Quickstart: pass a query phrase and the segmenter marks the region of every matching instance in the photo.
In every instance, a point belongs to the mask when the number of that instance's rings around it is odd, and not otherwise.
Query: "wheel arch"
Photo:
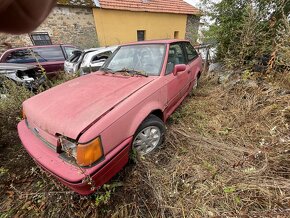
[[[164,123],[164,109],[163,111],[158,103],[152,103],[154,104],[149,104],[145,106],[143,106],[141,110],[137,112],[136,116],[134,116],[133,121],[130,126],[130,131],[131,135],[134,135],[137,130],[144,120],[151,114],[156,116],[162,120]]]

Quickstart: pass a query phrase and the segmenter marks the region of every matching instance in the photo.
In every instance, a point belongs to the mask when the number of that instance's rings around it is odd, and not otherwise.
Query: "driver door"
[[[180,72],[175,76],[173,73],[174,66],[178,64],[186,64],[186,58],[183,47],[182,48],[182,43],[175,43],[170,45],[168,55],[168,59],[166,71],[166,75],[165,76],[167,80],[167,106],[168,116],[171,114],[180,103],[181,100],[185,93],[188,89],[189,82],[188,66],[185,71],[181,72]]]

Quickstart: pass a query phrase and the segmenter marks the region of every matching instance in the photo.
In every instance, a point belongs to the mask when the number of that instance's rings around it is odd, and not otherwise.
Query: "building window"
[[[179,31],[174,31],[174,39],[178,39],[179,37]]]
[[[137,40],[140,41],[144,41],[145,39],[145,30],[137,30]]]
[[[34,45],[38,46],[39,45],[51,45],[52,43],[50,37],[47,32],[33,32],[35,33],[31,33],[30,36],[31,40],[33,44]]]

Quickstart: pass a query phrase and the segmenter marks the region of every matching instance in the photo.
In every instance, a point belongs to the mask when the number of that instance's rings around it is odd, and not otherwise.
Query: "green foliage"
[[[96,197],[95,202],[95,204],[97,207],[104,204],[107,204],[111,197],[111,191],[106,191],[106,192],[102,194],[98,194]]]
[[[137,150],[133,147],[130,153],[130,159],[133,163],[137,163],[138,161],[138,155]]]
[[[30,91],[26,88],[17,84],[14,82],[3,77],[0,77],[0,136],[1,134],[0,141],[0,146],[3,146],[8,143],[11,143],[11,138],[15,138],[16,130],[17,123],[21,120],[22,116],[22,102],[34,95],[34,93]],[[47,89],[77,77],[77,75],[73,75],[62,73],[60,72],[56,77],[51,80],[47,80],[46,84],[38,89],[37,94]]]
[[[123,184],[119,182],[114,182],[116,183],[107,184],[103,185],[102,188],[104,191],[105,192],[100,192],[95,195],[95,206],[99,206],[108,204],[108,203],[110,199],[112,194],[115,192],[116,188],[122,186]]]
[[[214,23],[205,34],[207,40],[215,41],[218,42],[217,53],[218,59],[234,59],[237,65],[246,64],[258,57],[260,57],[264,54],[272,54],[276,49],[278,43],[277,36],[289,42],[289,35],[281,34],[281,29],[284,30],[288,23],[289,26],[289,20],[290,6],[290,1],[282,0],[254,0],[250,1],[244,0],[222,0],[218,3],[212,3],[212,7],[209,16],[215,21]],[[285,50],[289,51],[289,47]]]
[[[0,177],[6,174],[9,170],[3,167],[0,167]]]
[[[33,95],[33,94],[24,87],[23,86],[19,86],[12,81],[3,79],[0,86],[1,91],[0,106],[0,136],[1,134],[0,141],[0,145],[4,145],[6,141],[14,137],[11,137],[11,134],[13,134],[13,130],[15,129],[17,124],[21,118],[22,102],[28,98]]]
[[[236,188],[232,186],[228,187],[226,187],[223,189],[224,193],[231,194],[229,193],[234,193],[236,190]]]

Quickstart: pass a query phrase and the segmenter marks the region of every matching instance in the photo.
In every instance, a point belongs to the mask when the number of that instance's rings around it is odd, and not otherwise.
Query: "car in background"
[[[64,68],[65,72],[74,74],[79,73],[80,75],[84,75],[93,72],[98,71],[101,66],[103,65],[106,60],[118,47],[119,46],[112,46],[110,47],[106,47],[94,48],[82,51],[80,50],[75,50],[72,55],[69,59],[65,61],[64,66]]]
[[[23,64],[16,64],[0,63],[0,84],[4,81],[2,80],[8,79],[15,82],[15,83],[19,85],[23,85],[27,88],[32,91],[37,90],[38,87],[46,81],[46,78],[41,71],[42,70],[38,67],[33,65]]]
[[[99,71],[71,80],[32,97],[23,103],[23,119],[18,125],[18,133],[23,145],[35,162],[58,179],[64,184],[80,194],[87,195],[93,192],[110,179],[125,166],[129,159],[132,148],[141,155],[147,155],[161,145],[165,136],[165,122],[196,85],[202,71],[202,60],[189,41],[181,40],[159,40],[157,41],[145,41],[128,44],[119,47],[106,61]]]
[[[45,46],[35,46],[18,48],[10,49],[4,52],[0,58],[0,62],[3,63],[29,64],[37,66],[41,65],[45,70],[48,76],[53,75],[59,71],[64,70],[64,61],[69,58],[72,54],[76,47],[71,45],[47,45]]]

